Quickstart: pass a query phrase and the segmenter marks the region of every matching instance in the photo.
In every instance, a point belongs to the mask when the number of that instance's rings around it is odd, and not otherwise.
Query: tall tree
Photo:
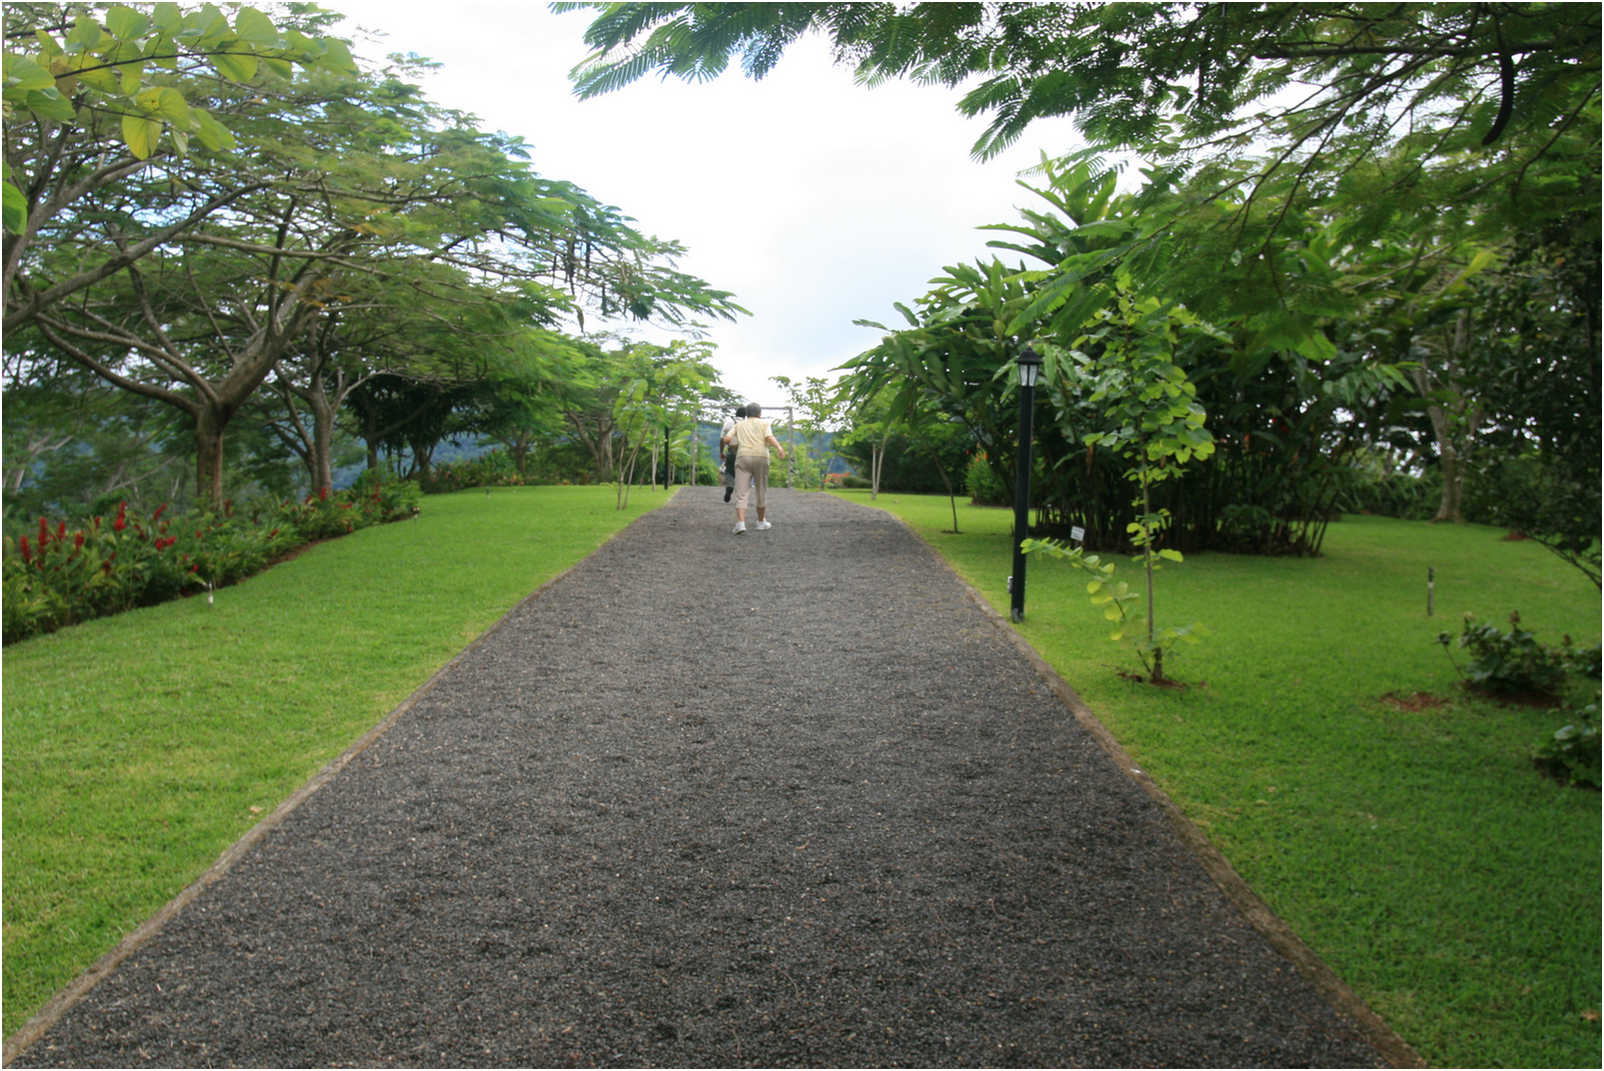
[[[405,278],[415,289],[402,300],[410,308],[484,302],[539,309],[541,319],[585,309],[694,327],[704,315],[732,317],[742,311],[724,293],[674,269],[679,246],[637,233],[618,210],[598,203],[570,184],[542,179],[529,171],[521,142],[472,130],[458,115],[430,106],[414,87],[394,77],[343,77],[315,71],[241,94],[226,85],[214,89],[214,111],[235,111],[234,134],[249,159],[195,151],[182,172],[133,170],[79,190],[72,212],[46,217],[17,248],[17,315],[51,344],[112,384],[179,409],[195,424],[197,489],[205,499],[222,500],[223,431],[276,367],[291,384],[295,353],[330,352],[338,338],[306,334],[359,278]],[[52,148],[41,125],[32,152],[48,166]],[[108,128],[91,126],[79,132],[87,153]],[[327,367],[311,356],[300,363],[308,376]],[[445,271],[420,276],[417,264],[433,264]],[[152,221],[184,220],[183,228],[153,225]]]

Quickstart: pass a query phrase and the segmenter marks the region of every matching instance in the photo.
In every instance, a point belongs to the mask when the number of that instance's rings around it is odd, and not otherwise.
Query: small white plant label
[[[1079,526],[1072,526],[1070,533],[1072,541],[1079,542],[1084,542],[1084,528]]]

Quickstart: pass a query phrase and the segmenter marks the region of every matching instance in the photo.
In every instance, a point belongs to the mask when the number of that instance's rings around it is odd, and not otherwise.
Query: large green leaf
[[[190,116],[190,108],[181,93],[170,87],[152,87],[135,95],[134,102],[149,116],[156,116],[177,123],[188,123]]]
[[[182,12],[178,4],[164,1],[155,5],[152,16],[154,25],[163,36],[172,36],[182,29]]]
[[[20,93],[35,90],[55,89],[55,77],[46,69],[27,56],[6,53],[3,58],[3,79],[6,96],[10,99],[14,90]]]
[[[0,187],[0,218],[6,231],[13,233],[21,233],[26,223],[27,205],[24,195],[10,181],[5,181]]]
[[[100,25],[90,15],[79,16],[68,35],[66,41],[69,49],[73,51],[86,51],[96,48],[100,43],[103,31]]]
[[[114,36],[122,40],[131,40],[144,34],[150,26],[149,17],[127,6],[119,4],[109,7],[106,12],[106,26]]]
[[[28,92],[24,102],[24,107],[35,116],[65,123],[73,122],[77,115],[70,101],[54,87],[48,90]]]
[[[241,40],[256,47],[269,48],[278,44],[279,34],[268,17],[256,9],[248,7],[241,7],[236,15],[235,22],[235,30]]]
[[[208,112],[196,109],[193,113],[194,124],[193,133],[207,149],[215,151],[235,148],[236,142],[233,133]]]
[[[215,69],[224,77],[232,81],[243,83],[250,82],[257,73],[259,62],[255,56],[236,52],[219,52],[211,55],[210,59]]]
[[[122,121],[123,137],[131,152],[140,159],[147,159],[155,152],[164,125],[157,120],[135,115],[125,115]]]

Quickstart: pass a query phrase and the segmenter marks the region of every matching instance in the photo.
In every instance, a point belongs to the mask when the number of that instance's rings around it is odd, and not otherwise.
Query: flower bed
[[[78,526],[41,517],[36,533],[5,541],[3,563],[3,642],[7,644],[87,620],[238,582],[302,545],[414,514],[421,493],[411,482],[384,484],[366,475],[350,489],[238,512],[228,503],[221,514],[198,512],[168,517],[165,503],[146,518],[131,515],[124,502],[113,518],[96,517]]]

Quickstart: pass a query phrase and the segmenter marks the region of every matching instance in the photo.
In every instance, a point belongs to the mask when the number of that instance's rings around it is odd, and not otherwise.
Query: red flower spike
[[[39,523],[38,547],[42,552],[49,542],[49,529],[47,519],[41,516]]]
[[[56,539],[65,539],[67,528],[66,522],[64,521],[59,522],[56,534]]]
[[[169,503],[165,502],[158,507],[152,515],[151,519],[153,523],[159,519],[168,506]]]
[[[32,552],[27,537],[21,537],[19,541],[20,551],[25,564],[31,564],[32,560]]]
[[[118,512],[114,522],[114,531],[119,532],[123,531],[127,527],[126,512],[126,502],[122,502],[119,506]]]
[[[81,549],[85,541],[85,533],[81,530],[76,533],[74,545],[75,550]]]

